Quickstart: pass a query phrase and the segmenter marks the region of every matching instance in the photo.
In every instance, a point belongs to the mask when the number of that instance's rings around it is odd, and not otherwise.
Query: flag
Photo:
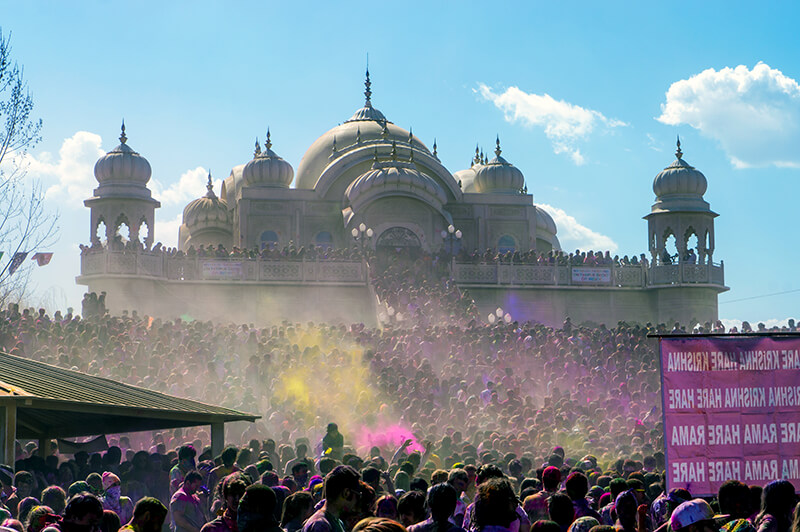
[[[11,261],[8,269],[10,275],[14,273],[22,264],[26,258],[29,252],[18,252],[14,254],[14,255]]]
[[[4,254],[4,252],[2,251],[0,251],[0,259],[2,259],[2,257]]]
[[[34,255],[31,260],[36,260],[39,267],[48,265],[54,253],[51,252],[39,252]]]

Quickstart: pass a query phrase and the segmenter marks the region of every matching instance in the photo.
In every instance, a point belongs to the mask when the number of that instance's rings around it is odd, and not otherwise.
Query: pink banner
[[[695,496],[716,496],[720,485],[728,479],[738,479],[749,485],[764,485],[773,480],[788,479],[800,492],[800,337],[665,337],[660,339],[663,407],[668,489],[684,487]]]

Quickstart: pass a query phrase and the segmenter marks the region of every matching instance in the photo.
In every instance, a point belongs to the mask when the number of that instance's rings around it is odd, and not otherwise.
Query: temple
[[[85,204],[91,211],[91,246],[82,247],[80,282],[96,292],[106,291],[109,310],[135,309],[152,315],[267,323],[288,319],[375,323],[383,308],[370,284],[368,254],[334,254],[329,250],[368,249],[374,256],[401,252],[407,256],[431,254],[447,257],[449,274],[461,289],[467,289],[483,313],[502,307],[517,320],[557,324],[569,316],[575,322],[615,324],[619,321],[657,322],[717,320],[717,295],[725,290],[723,264],[713,263],[715,214],[703,197],[708,184],[704,175],[684,161],[679,141],[675,160],[656,176],[652,186],[657,199],[647,215],[648,251],[639,260],[578,262],[561,251],[554,219],[534,202],[522,171],[505,158],[499,137],[491,160],[477,147],[467,169],[451,172],[440,161],[435,140],[430,150],[418,137],[388,120],[372,103],[371,81],[367,70],[363,106],[348,119],[319,137],[308,149],[296,169],[279,155],[268,130],[263,145],[256,140],[252,159],[233,167],[217,195],[209,174],[206,194],[186,205],[178,236],[179,250],[166,250],[154,242],[155,209],[160,206],[147,187],[152,171],[147,160],[128,146],[124,123],[119,145],[95,163],[95,176],[99,184]],[[314,249],[315,253],[286,255],[269,250]]]

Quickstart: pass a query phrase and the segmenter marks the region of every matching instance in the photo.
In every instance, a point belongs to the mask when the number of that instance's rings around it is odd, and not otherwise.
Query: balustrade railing
[[[661,265],[646,267],[642,265],[576,266],[515,264],[497,262],[483,263],[469,263],[455,262],[453,268],[453,275],[456,283],[470,285],[539,285],[562,286],[591,286],[643,288],[650,286],[697,284],[710,284],[724,286],[724,265],[711,263],[705,264],[683,264]]]
[[[110,274],[144,276],[179,281],[199,280],[216,281],[239,281],[289,283],[364,284],[368,281],[366,269],[363,261],[325,260],[282,260],[223,257],[175,257],[164,254],[140,251],[101,251],[88,253],[81,256],[81,274],[85,276]]]

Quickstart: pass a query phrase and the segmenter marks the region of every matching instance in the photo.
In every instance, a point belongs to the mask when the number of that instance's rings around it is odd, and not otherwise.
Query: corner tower
[[[160,207],[160,203],[153,198],[147,184],[151,176],[151,168],[148,161],[127,145],[124,121],[121,127],[120,144],[97,161],[94,168],[94,173],[99,185],[93,192],[93,196],[83,202],[91,211],[91,240],[93,244],[98,238],[105,237],[110,244],[118,237],[123,226],[127,226],[130,242],[143,242],[146,247],[152,246],[154,233],[154,210]],[[105,225],[105,235],[97,235],[101,223]]]
[[[707,180],[703,174],[683,160],[679,137],[677,141],[676,159],[656,176],[653,183],[653,190],[657,198],[651,209],[651,213],[644,217],[648,222],[648,242],[653,264],[684,263],[689,252],[688,243],[693,234],[697,239],[697,255],[695,261],[699,264],[711,264],[715,245],[714,219],[719,215],[711,211],[709,203],[704,200],[703,195],[707,189]],[[673,258],[667,248],[667,241],[672,235],[675,239],[677,257]]]

